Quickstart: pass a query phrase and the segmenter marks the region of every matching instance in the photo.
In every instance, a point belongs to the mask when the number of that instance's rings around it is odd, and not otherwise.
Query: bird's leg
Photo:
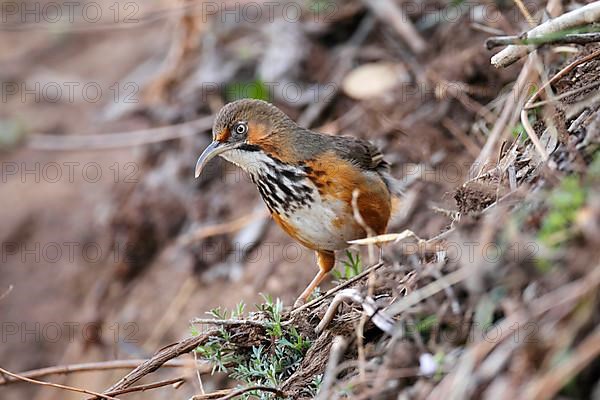
[[[298,307],[305,303],[308,298],[314,290],[323,280],[335,265],[335,253],[328,251],[317,251],[317,263],[319,268],[319,272],[316,275],[311,282],[301,294],[298,298],[294,304],[294,308]]]

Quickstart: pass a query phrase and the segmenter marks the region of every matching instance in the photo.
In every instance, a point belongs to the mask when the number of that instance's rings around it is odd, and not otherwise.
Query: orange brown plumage
[[[200,157],[196,167],[196,177],[210,159],[218,155],[244,169],[257,187],[274,220],[286,233],[306,247],[316,251],[319,272],[297,300],[296,305],[303,303],[335,265],[335,251],[348,247],[348,241],[364,237],[368,234],[355,218],[352,203],[354,190],[358,190],[356,204],[361,217],[368,228],[377,234],[385,233],[391,212],[391,199],[395,183],[388,171],[389,167],[378,150],[369,142],[349,137],[325,135],[300,127],[286,115],[273,105],[259,100],[241,100],[225,105],[217,116],[213,128],[213,141]]]

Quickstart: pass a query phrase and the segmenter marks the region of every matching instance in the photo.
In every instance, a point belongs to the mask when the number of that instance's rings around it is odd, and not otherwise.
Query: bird
[[[256,186],[273,219],[288,235],[307,248],[315,251],[319,271],[294,303],[294,308],[301,306],[335,266],[335,252],[349,247],[349,241],[366,237],[370,234],[380,235],[385,233],[392,213],[392,197],[402,191],[398,189],[398,181],[390,175],[390,165],[385,161],[381,152],[369,141],[349,136],[328,135],[301,127],[276,106],[263,100],[251,99],[242,99],[224,105],[216,115],[212,130],[212,141],[200,155],[195,166],[195,177],[198,178],[209,161],[217,156],[240,167]],[[354,209],[360,213],[358,219]]]

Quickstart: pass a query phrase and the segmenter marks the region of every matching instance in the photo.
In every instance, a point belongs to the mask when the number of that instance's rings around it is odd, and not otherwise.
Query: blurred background
[[[315,274],[314,255],[291,240],[271,221],[251,181],[240,171],[218,159],[200,179],[193,179],[194,162],[210,140],[213,115],[228,101],[248,97],[270,100],[302,125],[331,134],[342,134],[369,139],[383,149],[395,175],[410,184],[389,229],[396,233],[408,227],[424,239],[438,234],[454,222],[455,190],[469,178],[469,167],[478,157],[523,64],[497,69],[489,65],[492,53],[482,45],[489,35],[518,34],[528,26],[522,11],[512,1],[374,1],[296,0],[292,1],[102,0],[65,2],[1,0],[0,77],[2,88],[0,111],[0,240],[2,245],[0,269],[1,366],[14,372],[62,364],[149,357],[159,348],[190,334],[190,320],[217,306],[230,309],[242,300],[251,305],[261,300],[259,293],[271,294],[289,305]],[[21,383],[0,387],[1,399],[68,399],[82,396]],[[117,380],[125,371],[108,371],[53,377],[52,381],[100,390]],[[543,62],[557,66],[573,53],[547,52]],[[174,398],[171,390],[155,390],[127,398]],[[545,1],[528,1],[525,6],[533,16],[544,14]],[[175,398],[187,398],[200,390],[195,382],[179,389]],[[208,379],[205,388],[220,388],[226,383]],[[560,12],[572,4],[553,2]],[[169,371],[158,371],[157,378],[169,376]]]

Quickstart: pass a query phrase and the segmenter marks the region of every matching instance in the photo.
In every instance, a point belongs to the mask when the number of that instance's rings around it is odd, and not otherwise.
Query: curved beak
[[[231,144],[224,144],[217,141],[213,141],[202,153],[198,159],[196,164],[195,171],[195,178],[198,178],[207,163],[212,159],[222,153],[232,148]]]

